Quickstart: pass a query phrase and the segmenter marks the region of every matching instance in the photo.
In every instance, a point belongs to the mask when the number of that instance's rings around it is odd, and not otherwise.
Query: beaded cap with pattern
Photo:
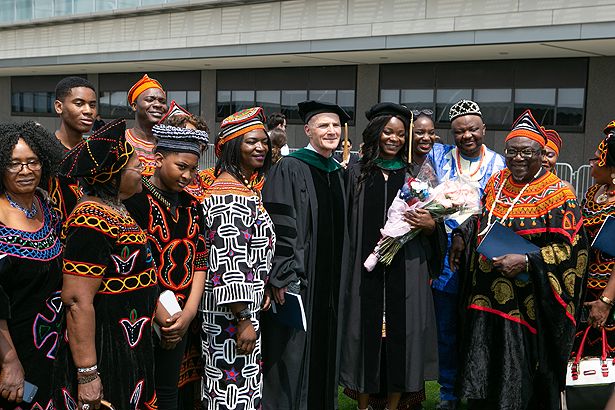
[[[161,124],[157,124],[152,129],[153,135],[158,139],[156,149],[175,152],[186,152],[193,153],[200,157],[201,147],[202,145],[206,145],[209,141],[207,132],[201,130],[186,128],[182,128]]]
[[[89,137],[81,142],[68,152],[60,163],[60,174],[69,177],[83,177],[89,184],[100,183],[106,183],[125,166],[135,149],[125,140],[126,123],[124,119],[119,119],[105,125]]]
[[[479,106],[476,102],[469,100],[463,100],[459,101],[450,107],[449,112],[449,117],[451,122],[455,119],[462,116],[469,115],[476,115],[482,117],[482,114]]]
[[[540,126],[533,116],[530,110],[528,109],[521,114],[514,122],[511,130],[504,141],[507,141],[516,137],[525,137],[537,142],[543,147],[547,144],[547,137],[542,126]]]
[[[266,120],[262,107],[252,107],[235,113],[225,118],[221,124],[221,130],[215,145],[216,156],[220,157],[222,153],[222,148],[224,144],[253,130],[260,129],[265,130],[265,126],[264,124]]]

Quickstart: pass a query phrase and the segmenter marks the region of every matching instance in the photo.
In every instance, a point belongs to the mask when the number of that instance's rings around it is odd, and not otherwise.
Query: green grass
[[[439,401],[439,386],[437,382],[433,381],[434,382],[426,382],[426,401],[422,403],[425,410],[434,410],[436,405]],[[357,410],[356,402],[343,394],[343,389],[339,388],[339,410]]]

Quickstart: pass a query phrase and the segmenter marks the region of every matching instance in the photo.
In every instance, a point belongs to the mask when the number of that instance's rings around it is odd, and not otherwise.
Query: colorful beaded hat
[[[78,144],[66,154],[60,164],[60,174],[69,177],[83,177],[87,183],[93,184],[97,183],[102,184],[106,183],[125,166],[135,149],[125,140],[126,123],[124,119],[119,119],[105,125],[89,137]]]

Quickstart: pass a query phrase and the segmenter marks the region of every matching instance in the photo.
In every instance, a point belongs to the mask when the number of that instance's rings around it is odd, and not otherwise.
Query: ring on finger
[[[86,403],[87,404],[83,404],[82,406],[82,410],[90,410],[90,405]]]

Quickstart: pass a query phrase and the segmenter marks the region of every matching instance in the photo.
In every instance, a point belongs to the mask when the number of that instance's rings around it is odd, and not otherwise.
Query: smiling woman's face
[[[2,178],[4,189],[8,192],[14,194],[33,194],[40,181],[42,172],[38,156],[32,150],[26,142],[20,138],[14,148],[11,156],[11,160],[4,171]]]
[[[393,116],[384,127],[380,137],[379,147],[380,149],[380,157],[384,159],[392,159],[397,155],[404,145],[406,131],[405,124],[397,117]]]

